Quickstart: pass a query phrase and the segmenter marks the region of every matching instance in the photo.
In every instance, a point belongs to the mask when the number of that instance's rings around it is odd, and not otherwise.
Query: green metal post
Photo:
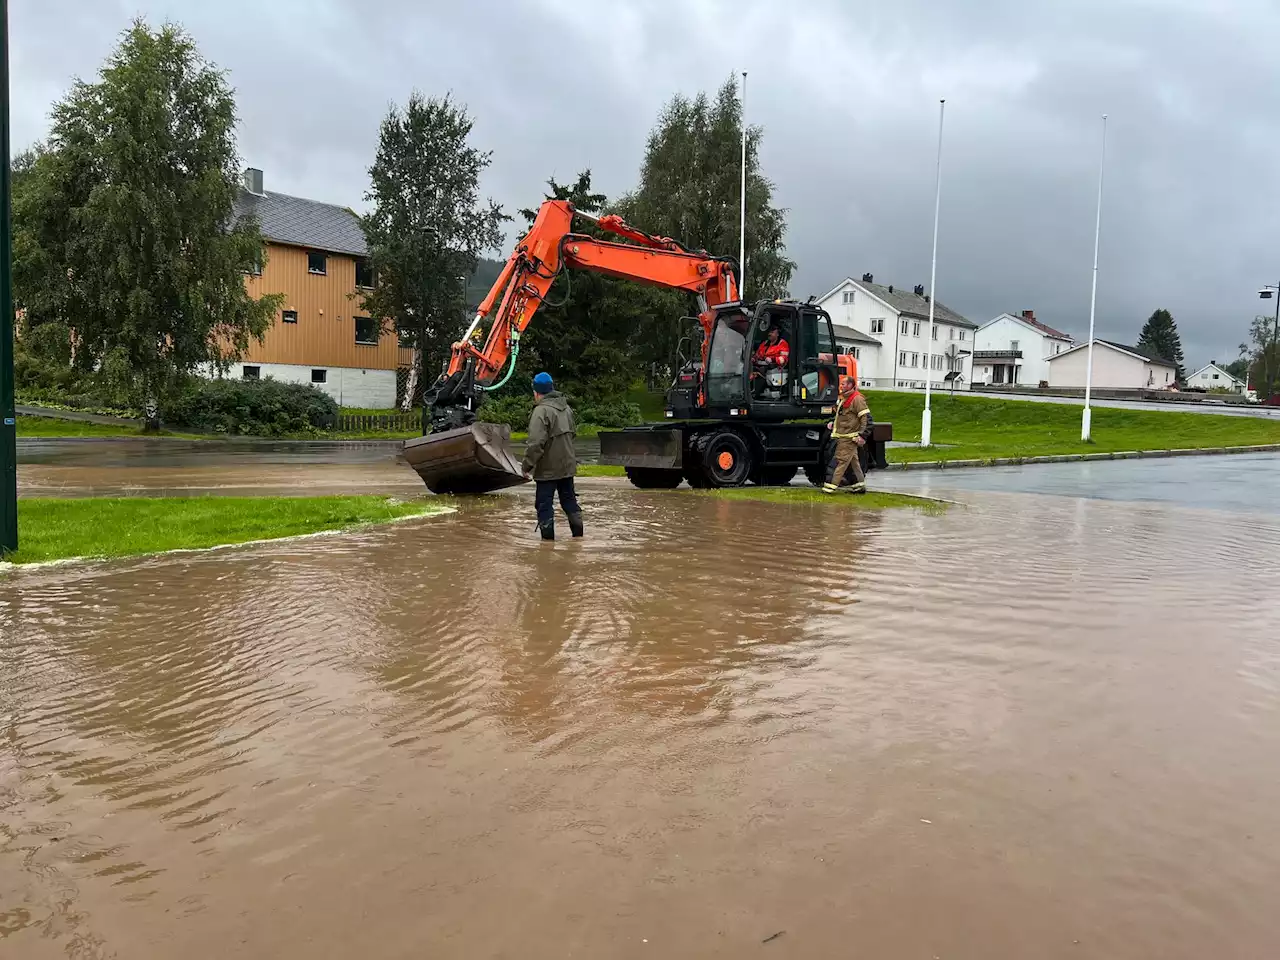
[[[12,263],[10,177],[11,157],[9,135],[10,102],[7,0],[0,0],[0,419],[0,554],[6,554],[18,548],[16,434],[16,416],[14,394],[14,313],[12,295]]]

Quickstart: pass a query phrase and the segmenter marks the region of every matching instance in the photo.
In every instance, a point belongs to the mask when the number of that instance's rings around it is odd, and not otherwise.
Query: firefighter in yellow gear
[[[858,450],[866,441],[862,434],[868,425],[870,418],[869,407],[864,396],[858,391],[856,380],[849,376],[841,376],[839,384],[839,394],[834,418],[829,427],[835,442],[823,487],[823,493],[836,493],[848,469],[854,470],[854,483],[846,489],[853,493],[865,493],[867,489]]]

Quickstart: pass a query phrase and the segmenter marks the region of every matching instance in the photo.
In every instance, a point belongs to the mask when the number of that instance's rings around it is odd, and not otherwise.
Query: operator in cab
[[[835,441],[832,456],[829,462],[823,492],[828,494],[837,493],[847,470],[852,469],[854,473],[854,483],[847,488],[850,493],[866,494],[865,478],[860,461],[859,450],[866,442],[863,432],[870,423],[870,411],[865,397],[858,391],[856,379],[849,376],[841,376],[839,382],[839,392],[834,419],[828,426]]]
[[[535,402],[528,428],[528,441],[522,467],[523,476],[536,482],[535,504],[539,530],[544,541],[555,540],[554,501],[557,495],[568,520],[572,536],[578,538],[584,535],[583,520],[574,485],[577,463],[575,450],[576,424],[573,412],[564,395],[555,390],[553,379],[547,372],[540,372],[532,380]]]
[[[782,337],[780,327],[774,323],[768,330],[765,340],[761,342],[755,354],[754,362],[757,367],[764,368],[776,367],[786,368],[789,357],[789,346],[786,340]]]

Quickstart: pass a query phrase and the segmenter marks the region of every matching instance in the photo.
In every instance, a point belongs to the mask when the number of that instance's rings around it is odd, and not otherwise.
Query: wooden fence
[[[408,413],[367,415],[338,415],[334,428],[339,432],[420,432],[422,421],[421,410]]]

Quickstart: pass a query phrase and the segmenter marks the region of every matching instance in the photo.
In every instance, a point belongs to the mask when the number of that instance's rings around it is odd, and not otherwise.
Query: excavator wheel
[[[704,476],[709,487],[733,487],[743,485],[752,474],[754,465],[753,452],[744,437],[732,430],[720,430],[710,435],[699,447]]]
[[[639,489],[673,489],[678,486],[684,478],[680,470],[668,469],[642,468],[626,468],[626,474],[632,485]]]
[[[789,485],[797,473],[797,467],[768,467],[760,469],[751,479],[754,484],[761,486],[784,486]]]

